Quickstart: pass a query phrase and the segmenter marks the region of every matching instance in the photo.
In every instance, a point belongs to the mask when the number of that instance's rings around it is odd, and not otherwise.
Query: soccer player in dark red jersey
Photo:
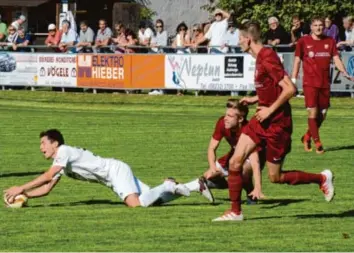
[[[291,145],[292,123],[291,108],[289,102],[290,98],[294,96],[296,89],[290,78],[288,76],[276,52],[269,48],[264,47],[261,42],[261,30],[258,22],[248,22],[240,28],[239,42],[241,49],[256,58],[255,83],[257,95],[253,97],[246,97],[240,101],[249,104],[254,104],[258,102],[257,112],[244,129],[236,146],[235,152],[230,161],[228,182],[231,204],[231,209],[212,221],[243,221],[243,215],[241,209],[242,173],[242,166],[246,158],[259,146],[265,147],[266,155],[266,165],[268,169],[268,176],[272,183],[288,184],[293,185],[315,183],[319,185],[325,196],[326,201],[331,201],[334,195],[333,176],[331,170],[326,170],[318,174],[308,173],[300,171],[283,171],[282,167],[285,157],[290,151]],[[255,184],[252,196],[259,199],[262,195],[261,182],[255,178]]]
[[[233,154],[236,145],[244,127],[247,125],[248,106],[240,103],[238,99],[229,99],[226,104],[226,110],[225,115],[219,118],[216,124],[213,134],[209,143],[208,152],[208,157],[209,169],[205,172],[203,177],[194,180],[184,185],[192,192],[199,192],[211,202],[215,202],[213,196],[209,189],[209,188],[228,189],[228,185],[225,179],[228,175],[229,161]],[[243,165],[243,189],[246,191],[247,195],[252,193],[254,186],[253,188],[252,175],[256,178],[261,176],[260,172],[264,164],[260,164],[259,155],[261,158],[264,154],[261,149],[253,152]],[[216,157],[216,152],[223,137],[227,141],[231,149],[227,154],[218,159]],[[251,197],[247,197],[247,204],[255,204]],[[254,169],[256,173],[252,173]]]
[[[299,72],[301,61],[303,62],[303,88],[305,99],[305,105],[308,111],[308,129],[304,136],[301,138],[305,151],[312,152],[311,139],[314,141],[315,147],[318,154],[324,153],[324,149],[321,140],[320,140],[319,129],[324,120],[325,120],[327,111],[330,105],[330,65],[332,60],[339,71],[346,77],[351,80],[353,80],[346,71],[345,67],[340,58],[336,47],[336,43],[334,39],[323,34],[324,26],[324,20],[320,18],[313,18],[311,25],[311,35],[302,37],[298,42],[296,47],[294,63],[293,67],[292,80],[295,84]]]

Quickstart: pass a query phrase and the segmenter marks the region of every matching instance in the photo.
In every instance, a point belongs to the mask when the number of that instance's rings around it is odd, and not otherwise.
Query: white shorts
[[[109,166],[109,186],[111,186],[113,191],[124,201],[128,196],[132,194],[136,194],[140,195],[143,192],[150,190],[149,186],[145,184],[135,177],[129,165],[123,162],[118,160],[110,159],[107,165]]]

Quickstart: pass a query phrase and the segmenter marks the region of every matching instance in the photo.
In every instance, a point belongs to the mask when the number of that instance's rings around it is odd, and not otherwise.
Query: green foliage
[[[297,14],[305,20],[309,21],[314,16],[324,16],[329,15],[333,16],[342,15],[354,14],[354,5],[352,0],[272,0],[264,0],[266,1],[258,0],[221,0],[217,1],[213,0],[209,0],[209,4],[202,7],[204,9],[212,11],[216,8],[221,8],[229,11],[233,11],[235,19],[239,24],[244,19],[251,19],[261,21],[263,31],[267,31],[267,19],[271,16],[277,16],[280,20],[283,26],[289,31],[291,26],[291,19],[294,14]]]
[[[140,19],[143,20],[151,20],[156,14],[156,12],[145,6],[140,9]]]

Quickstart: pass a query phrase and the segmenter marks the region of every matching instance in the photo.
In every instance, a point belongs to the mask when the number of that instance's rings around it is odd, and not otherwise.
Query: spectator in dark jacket
[[[311,34],[310,33],[310,26],[306,23],[303,22],[298,15],[294,15],[292,18],[291,38],[291,40],[292,44],[296,44],[297,42],[302,36]]]
[[[289,35],[284,28],[279,24],[279,20],[275,17],[270,17],[268,20],[269,28],[270,28],[265,34],[265,38],[266,44],[273,45],[271,46],[276,46],[282,44],[289,44],[290,42],[290,37]]]

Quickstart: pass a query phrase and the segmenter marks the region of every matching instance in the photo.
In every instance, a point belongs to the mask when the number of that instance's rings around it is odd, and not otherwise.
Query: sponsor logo
[[[225,74],[225,78],[243,78],[244,76],[244,57],[242,56],[226,56],[225,59],[225,68],[224,70]]]
[[[352,57],[349,57],[347,64],[347,71],[350,76],[354,76],[354,56],[350,56]]]

